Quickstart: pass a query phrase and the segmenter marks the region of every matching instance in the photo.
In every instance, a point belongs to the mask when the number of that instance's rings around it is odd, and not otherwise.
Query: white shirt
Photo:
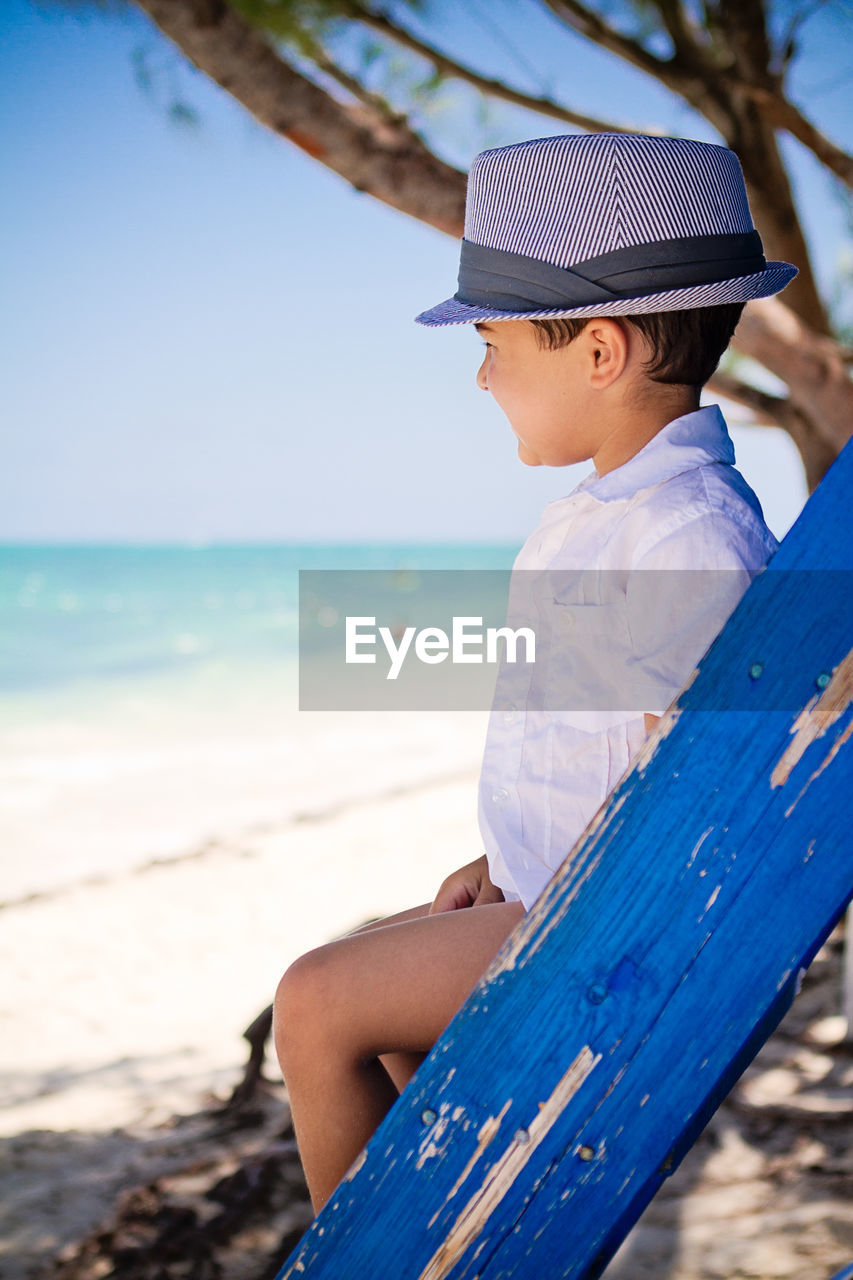
[[[749,585],[779,545],[764,522],[759,500],[734,467],[734,449],[719,407],[709,406],[671,421],[628,462],[600,477],[594,470],[566,497],[550,503],[513,564],[508,621],[536,618],[536,661],[532,667],[502,667],[486,740],[479,789],[479,819],[492,881],[528,910],[636,755],[645,738],[643,712],[660,715],[674,699]]]

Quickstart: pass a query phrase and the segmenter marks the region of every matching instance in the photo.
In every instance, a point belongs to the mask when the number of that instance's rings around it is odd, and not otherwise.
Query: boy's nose
[[[481,390],[488,391],[488,383],[486,369],[488,358],[488,352],[482,362],[478,370],[476,377],[476,384]]]

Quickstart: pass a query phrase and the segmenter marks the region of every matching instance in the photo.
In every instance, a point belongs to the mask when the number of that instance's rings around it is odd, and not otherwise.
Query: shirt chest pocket
[[[576,603],[554,599],[552,615],[554,623],[554,633],[564,639],[578,638],[579,643],[589,637],[606,638],[627,648],[631,642],[626,601],[622,600],[596,604]]]
[[[636,674],[627,605],[624,599],[597,604],[584,604],[554,599],[551,608],[545,691],[546,709],[563,715],[573,724],[590,732],[600,732],[613,724],[642,713],[634,685]]]

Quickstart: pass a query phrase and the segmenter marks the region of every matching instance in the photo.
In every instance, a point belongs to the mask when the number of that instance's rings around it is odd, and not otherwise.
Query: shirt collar
[[[643,489],[655,485],[684,472],[715,462],[735,464],[734,448],[719,406],[710,405],[672,420],[629,460],[601,477],[594,469],[577,487],[575,493],[584,492],[602,502],[626,498]]]

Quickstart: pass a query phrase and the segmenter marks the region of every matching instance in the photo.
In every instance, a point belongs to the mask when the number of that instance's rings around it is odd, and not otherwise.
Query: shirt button
[[[510,798],[509,793],[505,788],[501,787],[501,788],[496,789],[492,796],[492,801],[496,806],[501,807],[505,805]]]
[[[517,718],[517,708],[513,705],[509,705],[504,712],[504,721],[507,725],[511,725],[515,723]]]

